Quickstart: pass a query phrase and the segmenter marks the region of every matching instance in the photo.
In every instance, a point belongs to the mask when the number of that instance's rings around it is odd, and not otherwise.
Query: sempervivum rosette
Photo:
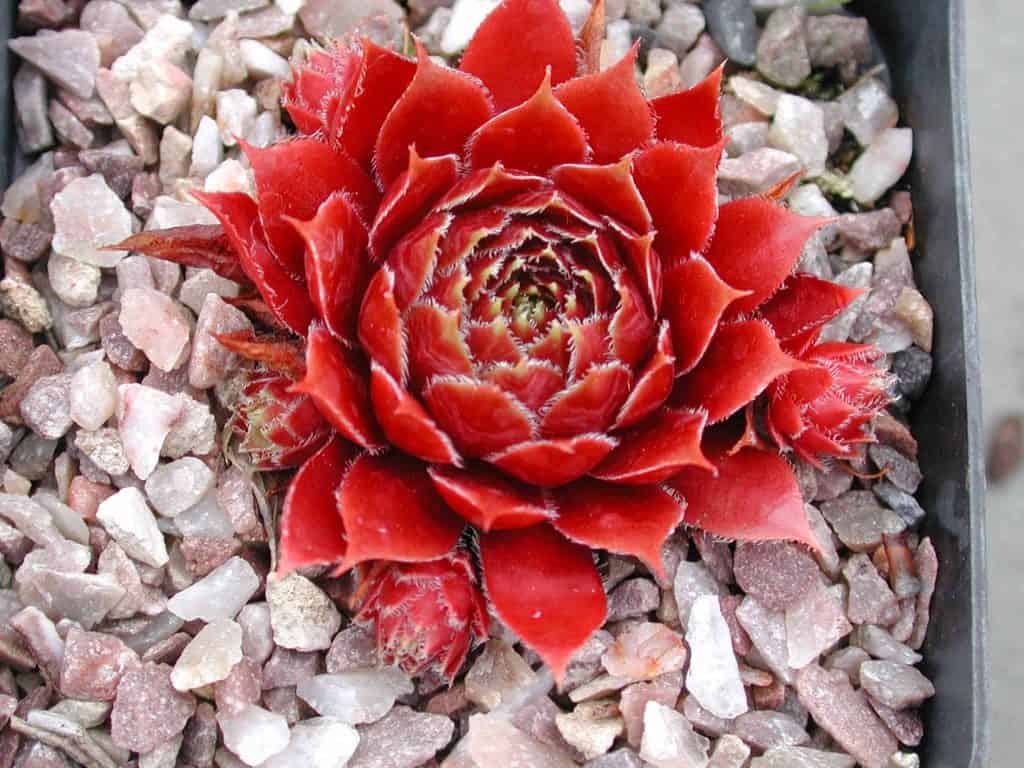
[[[855,297],[845,288],[793,272],[806,239],[825,222],[799,216],[766,198],[717,203],[716,172],[724,144],[718,110],[720,71],[692,90],[648,101],[633,76],[636,49],[604,72],[593,66],[595,39],[584,40],[580,61],[569,24],[555,0],[507,0],[483,23],[456,70],[434,63],[421,48],[413,61],[366,41],[339,43],[296,72],[285,103],[301,135],[266,148],[244,147],[256,175],[256,199],[237,192],[201,196],[223,228],[188,228],[135,238],[131,247],[248,276],[277,324],[304,339],[304,360],[281,365],[283,345],[225,342],[293,378],[284,412],[304,414],[307,430],[278,427],[262,435],[289,463],[315,449],[293,479],[282,514],[281,568],[330,563],[342,572],[364,563],[375,579],[362,614],[377,620],[380,643],[409,670],[435,662],[451,675],[484,627],[463,588],[476,592],[475,575],[457,549],[468,528],[476,529],[484,587],[494,612],[560,675],[571,655],[606,618],[605,596],[591,549],[634,555],[659,572],[662,542],[682,522],[733,539],[793,539],[815,547],[793,473],[779,451],[793,449],[810,459],[846,455],[885,396],[868,348],[816,344],[821,327]],[[454,611],[420,587],[441,569],[462,607]],[[444,653],[430,624],[444,618],[461,627]],[[334,431],[330,438],[303,408],[311,401]]]

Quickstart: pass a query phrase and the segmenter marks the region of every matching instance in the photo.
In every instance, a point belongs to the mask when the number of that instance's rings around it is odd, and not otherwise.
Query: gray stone
[[[894,709],[899,710],[918,706],[927,699],[935,695],[935,688],[925,676],[912,666],[889,661],[873,660],[862,663],[860,670],[861,684],[866,692],[878,701]]]
[[[686,3],[676,3],[668,6],[655,28],[656,40],[659,45],[672,51],[682,57],[693,47],[705,27],[705,20],[704,15],[699,6]]]
[[[811,63],[815,67],[831,67],[839,65],[847,65],[852,62],[863,63],[869,60],[871,53],[870,37],[867,19],[853,15],[812,15],[807,18],[806,25],[807,46]]]
[[[720,164],[718,180],[720,192],[733,197],[746,197],[764,193],[802,170],[803,166],[799,158],[789,153],[770,147],[765,147],[748,152],[737,158],[725,158]]]
[[[744,66],[753,66],[756,60],[758,37],[757,23],[749,0],[705,0],[703,6],[708,28],[714,41],[730,60]]]
[[[820,506],[822,514],[832,527],[838,537],[847,547],[856,552],[872,551],[881,543],[883,534],[899,534],[906,528],[906,524],[899,515],[879,505],[874,495],[869,491],[850,491],[833,500],[823,502]]]
[[[660,592],[656,584],[648,579],[638,578],[628,580],[613,590],[609,596],[607,621],[611,622],[645,615],[657,609],[660,602]]]
[[[53,146],[55,138],[47,113],[47,91],[46,82],[41,72],[29,63],[23,62],[13,80],[13,91],[15,102],[19,144],[25,153],[35,153]]]
[[[346,768],[416,768],[432,758],[437,752],[449,743],[454,732],[454,723],[447,717],[416,712],[408,707],[400,706],[394,708],[387,716],[375,723],[359,727],[360,737],[359,745]]]
[[[766,23],[757,46],[757,70],[771,81],[785,87],[796,87],[811,74],[811,66],[805,33],[806,12],[801,7],[786,7],[773,12]]]

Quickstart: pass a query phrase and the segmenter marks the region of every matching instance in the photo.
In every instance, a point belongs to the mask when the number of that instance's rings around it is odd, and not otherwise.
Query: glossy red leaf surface
[[[767,320],[780,340],[787,341],[822,325],[835,317],[864,291],[860,289],[851,288],[807,274],[800,273],[789,278],[780,289],[759,311],[760,316]]]
[[[379,200],[379,194],[371,179],[356,163],[321,139],[313,137],[301,137],[262,148],[240,142],[253,170],[259,204],[259,215],[273,253],[290,275],[303,275],[304,242],[287,219],[306,221],[313,218],[324,201],[336,190],[344,189],[350,200],[360,214],[366,216],[374,210]]]
[[[313,328],[307,338],[305,378],[294,386],[294,391],[306,394],[312,398],[323,415],[346,438],[365,448],[377,449],[386,445],[376,421],[370,399],[368,365],[358,354],[339,345],[331,334],[324,328]]]
[[[458,159],[454,154],[430,158],[421,158],[412,147],[407,168],[389,188],[378,210],[370,232],[370,250],[379,259],[385,258],[389,249],[406,232],[423,219],[432,206],[450,189],[458,176]]]
[[[712,267],[702,257],[694,257],[680,262],[664,272],[662,310],[671,327],[677,374],[684,374],[693,369],[701,359],[719,328],[721,317],[732,302],[748,294],[734,288],[721,279]]]
[[[554,510],[537,488],[520,483],[485,465],[475,464],[465,470],[451,467],[430,467],[429,473],[437,490],[450,507],[475,527],[483,531],[516,529],[528,527],[550,520],[554,515]]]
[[[646,421],[621,435],[621,444],[591,474],[598,478],[616,483],[631,485],[646,485],[663,481],[672,476],[685,467],[690,466],[713,469],[701,450],[701,440],[707,416],[702,412],[664,408],[649,417]]]
[[[686,258],[692,253],[702,251],[715,228],[718,211],[716,173],[724,145],[721,141],[706,148],[698,148],[680,144],[660,143],[635,155],[633,166],[634,178],[651,214],[657,234],[654,245],[667,266]]]
[[[242,267],[237,253],[223,227],[216,225],[189,225],[158,230],[147,230],[133,235],[117,245],[117,249],[130,251],[188,266],[210,269],[222,277],[238,282],[247,283],[249,279]]]
[[[722,207],[712,240],[704,256],[723,280],[738,289],[751,291],[750,295],[734,302],[729,310],[730,317],[753,311],[775,292],[792,272],[809,236],[826,223],[826,219],[801,216],[778,204],[756,197],[734,200]]]
[[[441,377],[430,382],[422,394],[424,402],[436,421],[450,437],[459,451],[468,456],[481,456],[529,439],[533,433],[533,424],[529,413],[516,399],[493,384],[459,377]]]
[[[670,394],[675,376],[675,363],[670,326],[663,322],[658,335],[655,351],[642,369],[638,379],[616,418],[615,428],[624,428],[636,424],[663,404]]]
[[[787,462],[775,453],[748,448],[730,456],[721,455],[714,458],[717,475],[698,469],[686,469],[668,483],[686,499],[687,505],[684,521],[707,532],[727,539],[748,541],[795,540],[817,549],[818,544],[808,524],[800,491],[793,471]]]
[[[352,342],[355,338],[355,327],[361,301],[370,277],[371,269],[366,251],[367,237],[365,226],[348,199],[341,193],[336,192],[326,199],[310,222],[289,221],[305,243],[305,276],[310,297],[319,315],[329,330],[341,339]]]
[[[335,495],[344,474],[347,464],[355,458],[358,449],[335,437],[330,441],[302,466],[291,481],[282,509],[278,558],[278,573],[283,575],[297,568],[313,565],[334,564],[341,562],[345,554],[345,532]]]
[[[573,481],[587,474],[611,452],[617,443],[614,438],[604,435],[582,435],[576,437],[561,439],[539,440],[518,444],[498,453],[487,456],[486,460],[516,478],[530,484],[542,487],[556,487]]]
[[[730,416],[755,398],[776,378],[799,368],[802,364],[782,351],[770,328],[762,321],[745,321],[722,327],[712,341],[697,368],[679,380],[672,397],[672,402],[692,408],[702,408],[707,411],[709,423],[715,423]]]
[[[382,366],[374,361],[371,371],[371,397],[377,420],[390,443],[404,451],[425,461],[438,464],[460,464],[461,459],[451,440],[441,429],[419,401],[406,390],[402,388]]]
[[[659,140],[677,142],[697,147],[710,147],[719,143],[724,137],[719,104],[724,64],[718,67],[700,83],[690,89],[654,99],[651,104],[657,119],[657,132]]]
[[[685,503],[660,486],[627,487],[595,480],[583,479],[556,492],[558,516],[553,523],[554,527],[571,540],[592,547],[639,558],[661,578],[665,578],[661,552],[665,539],[673,532],[683,519]]]
[[[194,196],[210,210],[220,221],[228,238],[239,257],[242,268],[266,302],[267,306],[281,324],[299,335],[305,335],[310,324],[317,315],[304,283],[296,279],[283,268],[270,250],[259,216],[256,202],[243,193],[208,193],[192,192]]]
[[[379,363],[398,382],[404,382],[406,375],[404,342],[401,317],[394,295],[394,273],[387,267],[381,267],[373,277],[364,296],[359,318],[358,334],[360,343],[371,359]]]
[[[561,680],[571,655],[604,622],[607,612],[605,593],[588,548],[571,542],[549,526],[542,525],[518,531],[496,531],[482,536],[480,546],[487,594],[500,619],[546,662],[557,681]]]
[[[433,62],[422,47],[418,47],[417,70],[410,84],[391,110],[378,131],[374,153],[374,166],[385,188],[406,169],[411,146],[422,157],[460,153],[468,137],[492,115],[491,99],[485,88],[476,79]]]
[[[585,132],[596,163],[613,163],[649,142],[654,137],[654,118],[650,107],[637,82],[635,68],[639,45],[638,41],[620,61],[602,72],[582,76],[571,80],[558,87],[555,96],[577,119]]]
[[[552,94],[550,78],[545,76],[535,93],[523,103],[497,115],[478,129],[469,139],[467,152],[470,164],[474,169],[488,168],[499,162],[510,169],[533,174],[544,174],[555,165],[580,162],[588,157],[589,151],[586,136],[576,119]]]
[[[465,523],[449,509],[435,490],[423,464],[397,454],[374,455],[363,454],[352,463],[337,492],[337,501],[348,542],[342,572],[366,560],[384,559],[402,562],[421,562],[441,557],[456,545]]]
[[[486,85],[494,100],[496,109],[502,111],[521,103],[533,95],[550,66],[553,84],[558,84],[572,77],[576,70],[576,51],[574,37],[567,18],[556,0],[504,0],[481,24],[462,57],[460,68],[478,78]]]
[[[358,89],[353,95],[340,126],[340,142],[345,151],[368,173],[372,172],[372,164],[374,149],[380,128],[388,114],[409,85],[417,71],[416,62],[377,45],[365,37],[362,41],[363,53],[357,84]]]

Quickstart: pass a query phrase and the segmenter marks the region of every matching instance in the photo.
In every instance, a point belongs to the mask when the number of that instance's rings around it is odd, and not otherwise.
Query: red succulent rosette
[[[361,623],[372,623],[375,627],[380,658],[385,664],[396,664],[412,675],[433,667],[443,678],[452,680],[462,665],[471,646],[487,638],[489,621],[485,603],[479,590],[472,560],[464,549],[457,549],[438,559],[421,563],[400,563],[374,562],[363,580],[363,591],[360,601],[361,608],[354,619]]]
[[[869,348],[817,342],[818,334],[856,295],[844,288],[794,271],[806,240],[825,220],[801,217],[769,199],[747,198],[719,205],[715,178],[724,143],[718,109],[721,70],[691,90],[648,101],[635,80],[636,48],[607,71],[594,71],[594,24],[588,24],[581,56],[557,0],[506,0],[484,22],[455,70],[435,62],[421,49],[415,61],[363,40],[314,53],[287,90],[285,105],[302,135],[266,148],[243,146],[255,173],[256,199],[237,192],[201,195],[223,227],[161,232],[147,251],[248,277],[279,324],[305,340],[304,372],[281,398],[298,415],[311,402],[335,432],[326,443],[319,426],[274,431],[285,466],[315,443],[320,449],[299,468],[286,498],[281,527],[281,568],[334,564],[341,573],[367,561],[432,564],[380,574],[367,615],[416,591],[407,575],[455,567],[451,553],[469,525],[477,532],[485,593],[497,615],[560,675],[574,650],[606,619],[606,603],[592,548],[636,556],[658,573],[664,539],[682,522],[733,539],[794,539],[816,547],[791,467],[779,452],[791,449],[811,460],[847,454],[886,397]],[[423,626],[424,654],[435,660],[442,639],[465,651],[469,634],[440,636]],[[384,648],[405,647],[414,622],[390,618]],[[764,413],[761,437],[732,435],[734,421]]]

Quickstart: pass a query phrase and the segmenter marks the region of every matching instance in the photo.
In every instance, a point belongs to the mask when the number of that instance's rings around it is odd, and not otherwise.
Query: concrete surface
[[[1024,120],[1024,47],[1019,42],[1024,23],[1024,4],[1019,0],[967,0],[968,74],[974,190],[974,208],[981,329],[985,424],[989,433],[1000,415],[1012,410],[1024,410],[1024,271],[1021,267],[1024,209],[1021,201],[1024,148],[1021,127]],[[989,491],[987,502],[990,590],[992,697],[992,748],[990,765],[994,768],[1020,765],[1024,738],[1019,697],[1024,689],[1024,611],[1024,546],[1024,472],[1019,472],[1009,483]]]

